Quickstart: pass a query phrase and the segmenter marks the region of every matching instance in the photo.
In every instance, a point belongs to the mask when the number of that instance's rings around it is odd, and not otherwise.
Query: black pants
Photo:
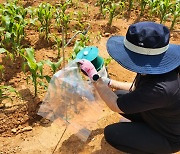
[[[127,115],[125,114],[121,114],[121,115],[130,120],[132,121],[130,122],[123,122],[117,123],[107,126],[104,130],[104,135],[107,142],[114,147],[119,150],[125,152],[135,154],[139,154],[144,153],[142,154],[148,153],[159,154],[163,154],[172,153],[172,150],[170,144],[167,139],[156,131],[154,130],[145,123],[140,114],[131,114]],[[119,95],[126,93],[123,91],[119,94],[118,92],[118,96]]]

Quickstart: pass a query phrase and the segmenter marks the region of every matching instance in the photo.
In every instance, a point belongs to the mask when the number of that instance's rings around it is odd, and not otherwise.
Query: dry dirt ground
[[[54,153],[71,154],[109,154],[122,153],[113,148],[105,142],[103,135],[103,128],[109,124],[120,121],[121,117],[117,114],[112,112],[106,106],[104,109],[105,116],[98,121],[96,129],[92,130],[91,134],[86,142],[82,141],[68,130],[68,128],[59,144],[57,144],[64,130],[64,127],[60,127],[55,124],[46,124],[42,123],[41,117],[36,114],[37,110],[37,106],[43,99],[46,92],[42,89],[39,90],[38,97],[33,97],[33,88],[32,84],[26,84],[26,77],[21,70],[22,59],[18,59],[14,62],[6,61],[4,57],[0,57],[0,62],[6,66],[4,83],[11,85],[19,91],[22,97],[21,99],[14,97],[13,103],[9,102],[5,102],[6,106],[2,110],[0,107],[0,154],[15,154],[13,153],[22,154],[51,154],[55,148]],[[144,18],[139,18],[136,11],[132,11],[130,18],[116,18],[113,23],[113,28],[108,31],[104,29],[107,20],[94,18],[99,9],[94,6],[96,0],[92,1],[80,2],[80,6],[84,5],[88,2],[91,10],[89,13],[89,22],[91,26],[90,32],[93,42],[89,45],[97,46],[100,51],[100,55],[105,58],[109,57],[106,50],[106,42],[109,37],[116,34],[125,36],[128,26],[138,20],[142,21],[148,19]],[[36,51],[36,57],[37,61],[43,59],[52,59],[56,57],[57,52],[50,43],[48,44],[39,38],[38,32],[27,29],[27,40],[28,44],[34,47]],[[135,74],[123,68],[118,64],[112,60],[108,67],[109,76],[113,79],[121,81],[129,82],[133,81]],[[171,43],[180,44],[180,32],[171,32]],[[24,1],[24,4],[36,6],[43,0],[35,0],[33,1]],[[98,41],[96,37],[100,31],[103,37]],[[69,46],[66,50],[66,56],[73,49]],[[51,71],[47,68],[44,73],[51,74]],[[180,25],[176,25],[175,29],[180,31]],[[1,3],[5,1],[0,0]],[[56,1],[52,2],[56,4]],[[169,23],[167,23],[168,27]]]

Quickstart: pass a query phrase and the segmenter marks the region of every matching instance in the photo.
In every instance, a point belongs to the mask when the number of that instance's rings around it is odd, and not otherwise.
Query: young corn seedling
[[[112,61],[112,58],[110,57],[106,58],[104,58],[104,65],[107,66],[108,66],[111,61]]]
[[[57,58],[60,58],[61,57],[60,50],[61,52],[62,39],[55,34],[52,34],[51,36],[56,43],[55,47],[56,45],[58,52]]]
[[[13,2],[5,4],[4,9],[0,12],[2,13],[0,17],[1,21],[0,26],[2,28],[4,28],[3,36],[1,38],[1,45],[8,50],[9,49],[11,50],[14,55],[14,56],[18,56],[19,54],[18,52],[20,51],[22,44],[21,46],[21,41],[23,40],[25,36],[25,32],[24,30],[27,24],[27,22],[25,18],[27,14],[27,10],[20,6],[17,6],[16,1],[13,4]]]
[[[132,11],[131,10],[133,7],[133,0],[129,0],[129,6],[128,11]]]
[[[27,13],[29,16],[28,20],[28,24],[33,27],[35,26],[35,27],[39,26],[37,24],[38,19],[36,15],[37,15],[37,8],[29,6],[27,9]]]
[[[143,16],[144,15],[144,11],[147,4],[148,4],[148,0],[141,0],[140,4],[141,8],[140,16]]]
[[[50,31],[51,21],[53,17],[54,9],[54,8],[51,4],[47,3],[41,3],[38,8],[37,10],[38,20],[40,21],[41,25],[41,27],[39,29],[41,34],[43,34],[45,31],[45,39],[48,40],[48,38]]]
[[[2,101],[6,99],[11,99],[9,100],[13,101],[11,97],[10,96],[9,97],[10,93],[15,93],[16,95],[20,95],[19,94],[13,87],[9,86],[4,86],[0,85],[0,103],[2,103]]]
[[[148,4],[149,6],[149,13],[151,19],[153,17],[151,16],[156,16],[158,13],[158,8],[160,0],[149,0]]]
[[[180,16],[180,1],[178,0],[175,2],[177,3],[174,3],[171,9],[172,19],[172,21],[170,29],[172,30],[173,29],[175,24],[177,20]]]
[[[19,52],[21,48],[21,42],[24,38],[25,37],[24,28],[26,27],[27,23],[28,22],[25,22],[23,18],[21,17],[23,16],[19,16],[15,17],[15,18],[17,22],[13,25],[13,33],[15,36],[15,42],[17,47],[16,47],[18,50]]]
[[[76,56],[80,50],[82,50],[85,46],[85,44],[79,41],[76,41],[74,46],[73,51],[71,54],[70,59],[67,60],[73,60],[77,57]]]
[[[89,16],[89,5],[87,3],[85,6],[86,12],[85,10],[84,14],[87,19]]]
[[[6,54],[6,57],[12,60],[14,59],[12,58],[14,58],[12,53],[11,53],[7,50],[3,48],[0,48],[0,54]]]
[[[107,25],[110,26],[112,25],[112,21],[115,16],[115,12],[117,7],[116,3],[112,3],[108,5],[107,4],[106,11],[109,12],[109,19]]]
[[[107,4],[105,10],[104,8],[105,12],[108,12],[109,14],[109,19],[107,25],[111,27],[113,19],[117,14],[116,11],[119,10],[117,11],[122,11],[122,10],[125,6],[126,5],[122,2],[117,3],[113,2],[109,3],[108,2],[108,6]]]
[[[161,0],[159,4],[159,12],[158,10],[160,17],[160,23],[162,23],[166,21],[167,17],[171,16],[170,15],[170,11],[172,4],[170,0]]]
[[[51,67],[53,73],[54,75],[62,63],[63,62],[63,58],[62,57],[58,60],[59,61],[54,63],[49,60],[46,60],[45,63]]]
[[[19,95],[17,91],[12,87],[10,86],[6,86],[0,85],[0,103],[5,99],[10,99],[12,102],[12,99],[9,95],[9,93],[16,93],[14,94]],[[1,76],[3,76],[4,66],[0,64],[0,77],[1,75],[0,81],[0,83],[3,77]],[[7,53],[8,53],[8,51],[2,48],[0,48],[0,54]]]
[[[95,37],[93,38],[96,39],[96,42],[100,42],[101,38],[102,40],[102,35],[100,31],[99,31]]]
[[[27,82],[29,78],[32,80],[34,88],[34,95],[37,96],[37,88],[38,84],[41,85],[42,83],[43,82],[39,82],[38,79],[42,79],[41,80],[44,78],[43,73],[43,67],[44,63],[43,61],[37,62],[36,61],[34,55],[34,49],[32,48],[26,48],[25,51],[27,51],[23,54],[21,55],[26,59],[27,63],[26,61],[23,66],[23,70],[25,73],[25,69],[27,65],[31,74],[32,75],[28,77],[27,80]]]
[[[96,5],[100,6],[100,15],[101,13],[104,17],[104,9],[106,5],[107,5],[110,0],[97,0],[97,1]]]
[[[6,58],[11,59],[9,60],[13,60],[14,59],[14,55],[10,52],[4,48],[1,47],[4,47],[3,40],[4,42],[4,35],[3,37],[4,33],[4,28],[0,27],[0,48],[1,46],[0,50],[0,54],[6,54]],[[1,73],[4,67],[2,66],[0,66],[0,71]]]
[[[74,20],[77,20],[78,23],[77,24],[78,30],[83,30],[85,25],[84,26],[83,13],[82,11],[77,11],[79,12],[75,12],[75,15],[78,17]]]
[[[71,13],[66,13],[66,11],[68,8],[72,3],[72,2],[71,0],[67,0],[67,1],[64,2],[66,3],[60,4],[57,5],[55,17],[56,17],[56,23],[59,31],[61,31],[62,26],[63,26],[65,37],[65,42],[67,42],[67,38],[68,24],[70,23],[71,19]]]
[[[0,35],[2,35],[1,40],[2,38],[1,43],[1,44],[4,48],[8,49],[11,48],[12,45],[14,41],[13,38],[11,39],[12,26],[14,22],[13,23],[14,19],[13,21],[9,16],[3,16],[2,14],[1,19],[1,28],[4,32]]]

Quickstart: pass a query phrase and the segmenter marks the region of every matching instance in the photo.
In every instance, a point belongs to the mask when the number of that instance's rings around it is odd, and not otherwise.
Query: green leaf
[[[27,56],[24,57],[28,60],[27,61],[28,65],[31,69],[36,70],[38,67],[36,63],[36,61],[34,57],[34,49],[32,48],[26,48],[25,51],[26,49]]]
[[[4,69],[4,66],[2,65],[0,65],[0,72],[2,73]]]
[[[110,56],[109,58],[105,58],[104,61],[105,66],[109,65],[109,64],[112,60],[112,58]]]
[[[45,76],[44,76],[47,82],[49,83],[51,79],[51,77],[47,75]]]
[[[4,27],[0,27],[0,32],[4,32],[5,28]]]
[[[2,93],[9,91],[9,92],[13,92],[17,94],[18,93],[15,88],[14,88],[10,86],[0,86],[0,90],[5,91]]]
[[[25,74],[26,69],[26,66],[28,66],[27,62],[24,62],[22,66],[22,70]]]
[[[43,63],[42,62],[38,62],[37,65],[39,70],[42,76],[43,72]]]
[[[39,85],[44,87],[44,89],[47,89],[47,85],[43,82],[41,82],[43,81],[39,82]]]
[[[5,38],[7,39],[11,39],[11,33],[7,32],[6,31]]]
[[[55,63],[56,70],[59,66],[60,66],[63,60],[62,56],[57,63]]]
[[[79,41],[76,41],[74,47],[74,49],[73,50],[76,55],[78,54],[78,52],[84,47],[81,46]]]

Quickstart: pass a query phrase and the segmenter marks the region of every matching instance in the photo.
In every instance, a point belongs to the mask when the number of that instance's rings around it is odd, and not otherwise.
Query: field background
[[[64,129],[53,124],[51,125],[42,125],[40,116],[36,115],[37,107],[42,101],[45,94],[45,90],[39,86],[37,97],[34,97],[34,91],[32,83],[28,84],[26,82],[26,75],[23,73],[21,68],[22,64],[22,59],[18,59],[14,62],[9,61],[0,54],[0,63],[5,66],[5,76],[2,84],[7,84],[13,87],[21,94],[21,98],[13,96],[13,102],[5,101],[5,108],[0,108],[0,154],[7,154],[13,153],[22,154],[50,154],[57,144]],[[74,12],[79,10],[83,11],[87,11],[86,7],[88,4],[88,13],[84,21],[90,24],[90,28],[88,34],[91,40],[88,45],[99,47],[100,55],[104,58],[109,58],[106,49],[106,40],[112,35],[125,35],[128,27],[131,24],[138,21],[145,21],[149,20],[145,12],[144,16],[140,17],[138,8],[133,9],[129,17],[125,16],[118,16],[114,18],[111,28],[107,27],[107,18],[103,18],[98,15],[99,11],[99,7],[95,5],[97,0],[89,0],[79,1],[77,0],[77,7],[73,7],[70,11]],[[93,130],[87,142],[83,142],[69,131],[67,130],[62,140],[57,147],[55,153],[70,154],[110,154],[121,153],[107,144],[104,139],[103,134],[103,128],[109,124],[120,121],[121,117],[117,114],[112,112],[106,107],[104,110],[106,116],[98,122],[97,129]],[[27,44],[31,46],[35,49],[35,57],[37,61],[44,59],[55,59],[57,55],[57,50],[53,46],[53,42],[47,42],[39,37],[39,32],[28,28],[26,30],[27,35],[24,44]],[[113,79],[121,81],[129,82],[133,81],[135,74],[123,68],[113,60],[109,63],[108,68],[109,76]],[[172,32],[171,30],[171,38],[170,42],[176,44],[180,44],[180,23],[177,22]],[[55,6],[59,1],[25,0],[20,2],[26,7],[29,6],[37,6],[43,2],[48,2]],[[68,56],[72,51],[73,47],[72,45],[65,48],[65,55]],[[70,29],[68,29],[69,33],[69,38],[73,35],[73,31],[71,31],[76,24],[72,24]],[[52,74],[51,70],[48,67],[44,69],[44,74]],[[168,21],[164,24],[169,27],[171,22],[167,20]],[[159,22],[159,18],[153,18],[153,21]],[[0,0],[1,4],[5,2],[4,0]],[[51,28],[51,32],[55,32],[55,30]]]

